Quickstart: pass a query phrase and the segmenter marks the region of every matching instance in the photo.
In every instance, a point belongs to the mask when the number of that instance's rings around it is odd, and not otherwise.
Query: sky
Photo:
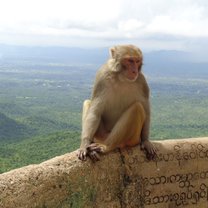
[[[197,51],[205,55],[208,50],[208,0],[101,0],[5,0],[0,0],[0,44],[51,46],[88,47],[106,47],[118,44],[124,44],[129,43],[137,45],[146,50],[158,50],[167,49],[174,50]]]

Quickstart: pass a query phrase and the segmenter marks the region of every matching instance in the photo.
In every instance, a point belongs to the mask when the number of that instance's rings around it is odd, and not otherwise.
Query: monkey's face
[[[122,72],[127,79],[131,81],[135,81],[137,79],[142,63],[142,61],[140,57],[136,56],[125,56],[121,61],[121,66],[122,66],[121,68]]]
[[[136,80],[138,76],[141,69],[142,63],[143,58],[141,50],[135,46],[131,45],[118,45],[120,46],[115,46],[110,50],[112,59],[114,60],[118,67],[117,67],[115,71],[119,71],[125,79],[126,80],[131,81],[131,82]]]

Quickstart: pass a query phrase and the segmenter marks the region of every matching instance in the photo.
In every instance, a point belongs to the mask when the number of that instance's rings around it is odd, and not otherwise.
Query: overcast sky
[[[56,45],[60,46],[97,47],[109,46],[124,43],[131,43],[136,44],[145,50],[167,49],[186,50],[206,51],[208,47],[208,0],[101,0],[6,0],[0,0],[0,43],[24,45]]]

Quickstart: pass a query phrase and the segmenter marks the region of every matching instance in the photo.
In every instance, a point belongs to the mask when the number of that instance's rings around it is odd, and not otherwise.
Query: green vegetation
[[[46,136],[40,136],[27,139],[16,142],[11,142],[9,143],[5,142],[1,142],[0,153],[0,173],[16,168],[31,164],[39,163],[50,158],[70,152],[76,149],[80,142],[79,137],[80,139],[80,133],[76,131],[64,131],[62,132],[50,134]]]
[[[0,173],[22,166],[34,163],[39,163],[45,160],[74,150],[79,147],[81,126],[80,128],[82,101],[89,97],[93,80],[97,66],[74,66],[49,63],[44,63],[37,65],[32,62],[14,61],[0,62]],[[165,78],[147,76],[150,84],[152,97],[152,115],[151,138],[156,139],[184,138],[206,136],[208,135],[208,126],[207,122],[208,114],[207,108],[208,104],[208,82],[206,79],[176,78],[169,77]]]
[[[202,137],[208,135],[208,126],[207,122],[208,114],[207,108],[208,104],[208,81],[204,80],[182,79],[176,79],[174,80],[166,78],[168,79],[155,81],[151,82],[152,84],[152,122],[151,137],[155,139],[168,139],[181,138]]]

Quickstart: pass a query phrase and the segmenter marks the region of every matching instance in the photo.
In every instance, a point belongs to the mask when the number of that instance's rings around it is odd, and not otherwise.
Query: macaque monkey
[[[149,88],[145,78],[141,70],[143,59],[141,50],[135,46],[131,45],[119,45],[110,49],[110,57],[106,64],[105,63],[97,73],[92,95],[91,100],[86,100],[83,105],[82,124],[81,144],[78,154],[78,158],[85,161],[88,155],[94,162],[100,159],[100,154],[106,153],[115,149],[134,146],[140,143],[141,149],[145,150],[148,159],[153,159],[156,154],[156,150],[152,143],[149,140],[150,116]]]

